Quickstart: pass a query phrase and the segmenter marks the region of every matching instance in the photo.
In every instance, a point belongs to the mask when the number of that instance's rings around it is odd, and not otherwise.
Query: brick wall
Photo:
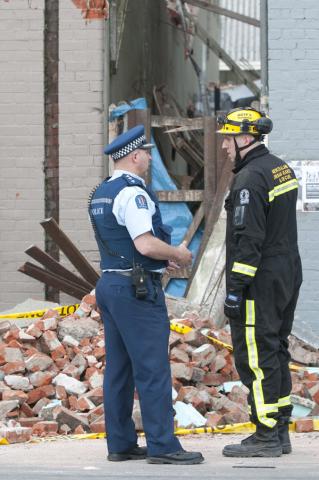
[[[1,229],[0,234],[0,311],[9,308],[29,297],[43,299],[43,288],[42,284],[16,271],[19,266],[29,259],[23,252],[32,242],[43,249],[43,231],[39,224],[44,217],[44,188],[43,165],[44,152],[43,103],[43,36],[44,0],[11,0],[0,4],[0,60],[1,64],[0,87],[0,200]],[[104,21],[98,20],[86,22],[71,0],[60,2],[60,160],[60,225],[88,259],[97,266],[98,255],[87,216],[87,198],[90,191],[104,175],[102,148],[104,143],[103,132],[103,60],[104,44],[103,29]],[[72,301],[62,294],[61,301]]]
[[[98,269],[99,255],[96,248],[96,244],[88,218],[87,209],[87,201],[89,194],[95,185],[100,182],[104,175],[104,165],[103,146],[104,142],[103,127],[103,89],[104,21],[98,20],[87,22],[82,18],[80,10],[76,9],[71,1],[60,2],[60,70],[59,75],[60,89],[59,93],[60,107],[60,223],[61,227],[91,263]],[[61,301],[66,302],[70,301],[67,296],[61,294]]]
[[[1,65],[0,86],[0,214],[1,221],[0,238],[0,309],[6,309],[29,297],[43,299],[43,288],[41,284],[17,272],[17,268],[27,259],[23,252],[32,242],[43,247],[43,236],[38,222],[44,214],[43,175],[42,169],[44,151],[43,118],[43,0],[0,2],[0,61]]]
[[[317,0],[269,0],[268,4],[269,12],[269,77],[270,115],[274,122],[274,129],[269,139],[271,150],[287,160],[319,160],[319,137],[317,131],[317,121],[319,101],[319,4]],[[300,250],[303,262],[304,276],[304,281],[297,310],[298,320],[308,322],[309,328],[315,328],[319,336],[318,320],[319,302],[318,290],[319,284],[319,244],[318,240],[319,224],[319,213],[309,213],[299,212],[298,217]]]

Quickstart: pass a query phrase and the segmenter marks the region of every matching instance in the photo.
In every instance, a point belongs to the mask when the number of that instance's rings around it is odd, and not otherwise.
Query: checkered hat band
[[[126,145],[117,151],[111,154],[111,156],[113,160],[117,160],[125,156],[142,146],[146,141],[145,135],[142,135]]]

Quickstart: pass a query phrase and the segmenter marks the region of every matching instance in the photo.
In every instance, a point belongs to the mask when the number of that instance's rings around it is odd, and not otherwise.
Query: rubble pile
[[[95,295],[85,295],[76,313],[60,319],[56,311],[50,310],[40,319],[30,321],[29,327],[21,328],[9,322],[0,322],[0,437],[11,443],[28,441],[33,436],[42,436],[62,434],[104,433],[103,378],[105,363],[104,330],[95,302]],[[249,421],[247,410],[247,390],[239,381],[231,351],[223,344],[231,344],[231,339],[227,330],[213,328],[210,320],[188,312],[187,317],[173,320],[193,329],[185,334],[172,331],[169,339],[176,426],[186,428],[203,426],[213,427]],[[309,415],[319,415],[319,373],[300,370],[293,373],[293,400]],[[294,360],[304,364],[319,365],[319,354],[306,349],[297,339],[292,338],[292,354]],[[137,430],[143,430],[138,398],[136,394],[133,416]],[[312,430],[312,418],[307,418],[300,426],[300,431]],[[220,340],[217,344],[208,339],[207,335]]]

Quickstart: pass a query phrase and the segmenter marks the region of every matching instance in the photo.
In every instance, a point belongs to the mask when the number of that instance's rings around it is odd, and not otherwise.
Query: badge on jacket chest
[[[242,189],[240,192],[239,197],[240,195],[240,203],[241,205],[245,205],[249,204],[249,197],[250,195],[248,190],[246,189]]]

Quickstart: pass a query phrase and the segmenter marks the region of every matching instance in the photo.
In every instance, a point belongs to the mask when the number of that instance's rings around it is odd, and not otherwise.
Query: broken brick
[[[311,418],[303,418],[301,419],[297,419],[295,423],[295,431],[298,433],[304,433],[313,431],[314,426],[313,425],[313,419]]]

